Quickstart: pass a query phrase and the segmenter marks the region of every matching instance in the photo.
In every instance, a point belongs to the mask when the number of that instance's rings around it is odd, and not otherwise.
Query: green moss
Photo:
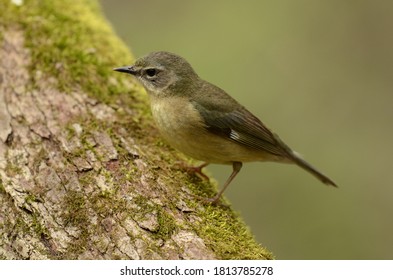
[[[226,207],[208,206],[203,211],[198,213],[202,219],[200,223],[193,225],[196,232],[203,237],[205,241],[218,256],[222,259],[237,259],[240,257],[243,259],[272,259],[273,257],[269,251],[263,248],[257,243],[245,224],[236,213]]]
[[[86,201],[82,194],[78,192],[70,190],[66,194],[64,201],[64,205],[65,210],[62,216],[63,220],[66,225],[77,226],[82,228],[84,224],[88,222],[88,216],[86,206]]]
[[[28,225],[23,218],[17,217],[14,223],[12,223],[13,228],[15,228],[15,232],[20,232],[24,234],[28,234],[32,232],[32,226],[31,228],[29,223]]]
[[[33,73],[38,70],[47,75],[57,78],[59,89],[66,92],[81,88],[85,92],[103,101],[109,101],[111,96],[120,92],[130,92],[130,82],[124,83],[124,78],[116,80],[112,68],[125,64],[129,64],[133,59],[130,53],[122,41],[116,36],[108,23],[103,16],[97,1],[87,0],[74,1],[70,0],[59,1],[43,0],[25,0],[21,6],[16,6],[9,1],[2,0],[0,4],[0,10],[2,10],[1,25],[6,26],[20,25],[25,31],[25,43],[31,52],[31,69]]]
[[[84,188],[90,185],[94,182],[94,178],[90,175],[92,174],[88,172],[84,172],[80,174],[79,173],[78,180],[80,185],[81,183],[82,188]]]
[[[156,231],[152,233],[152,237],[156,239],[161,239],[166,240],[170,238],[172,234],[176,231],[177,227],[176,223],[174,218],[165,211],[161,206],[154,203],[142,196],[138,196],[133,199],[135,204],[139,206],[139,210],[133,218],[137,220],[142,220],[149,214],[155,214],[157,218],[158,226]]]
[[[159,227],[156,237],[157,237],[161,239],[166,240],[171,237],[172,234],[176,231],[177,227],[174,218],[171,216],[161,208],[158,208],[157,219],[158,219]]]
[[[22,172],[22,168],[17,165],[12,163],[8,161],[6,165],[5,170],[6,174],[10,177],[13,177],[21,173]]]
[[[90,225],[89,218],[88,210],[86,204],[86,200],[84,196],[80,193],[75,191],[69,190],[66,195],[63,204],[64,211],[62,212],[61,217],[64,223],[67,227],[72,226],[78,229],[79,233],[77,238],[67,247],[67,251],[60,258],[66,257],[67,258],[74,258],[86,250],[87,245],[89,240],[92,233],[89,233],[88,229]]]
[[[47,228],[43,226],[40,222],[40,218],[36,216],[38,215],[33,214],[32,219],[31,227],[35,233],[39,236],[49,236],[49,232]]]
[[[36,195],[31,194],[27,194],[25,198],[24,199],[25,203],[27,204],[31,204],[33,202],[42,201],[35,196]]]
[[[6,193],[5,188],[3,184],[2,178],[0,176],[0,194],[5,194]]]

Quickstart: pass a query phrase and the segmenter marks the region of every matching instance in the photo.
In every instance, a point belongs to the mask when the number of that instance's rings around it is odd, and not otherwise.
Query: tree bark
[[[112,72],[111,68],[132,62],[132,57],[104,19],[98,6],[90,1],[27,1],[19,6],[10,1],[0,0],[0,61],[0,258],[7,259],[271,259],[271,254],[257,243],[241,219],[228,207],[206,206],[195,200],[191,193],[208,196],[214,194],[214,185],[177,168],[175,163],[186,159],[161,141],[150,116],[146,98],[141,87],[128,77]]]

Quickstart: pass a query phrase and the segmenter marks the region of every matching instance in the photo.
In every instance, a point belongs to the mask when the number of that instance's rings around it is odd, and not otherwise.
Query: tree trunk
[[[208,196],[215,192],[213,185],[176,167],[176,161],[185,161],[184,157],[162,142],[152,122],[143,90],[131,78],[114,73],[111,68],[132,62],[132,56],[104,19],[97,4],[92,1],[68,1],[33,0],[25,2],[0,0],[0,252],[0,258],[11,259],[269,259],[272,255],[256,242],[242,221],[230,208],[203,205],[193,198],[192,193]]]

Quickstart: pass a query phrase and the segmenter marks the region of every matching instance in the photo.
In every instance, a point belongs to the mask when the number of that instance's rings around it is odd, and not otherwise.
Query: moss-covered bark
[[[160,140],[150,116],[146,97],[141,88],[127,77],[112,72],[113,67],[131,62],[133,58],[125,46],[115,35],[103,16],[96,2],[88,0],[76,1],[26,0],[19,6],[8,0],[0,0],[0,233],[0,257],[6,259],[247,259],[271,258],[271,254],[255,242],[244,223],[230,208],[201,205],[190,193],[212,195],[214,188],[211,184],[177,169],[174,164],[185,159]]]

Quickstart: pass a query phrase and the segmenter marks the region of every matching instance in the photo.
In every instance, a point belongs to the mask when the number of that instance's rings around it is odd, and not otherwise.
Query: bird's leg
[[[181,163],[181,168],[185,169],[188,173],[193,174],[197,174],[204,179],[208,181],[209,181],[209,177],[203,173],[202,169],[208,165],[210,163],[204,163],[198,166],[188,166],[183,163]]]
[[[221,196],[232,181],[240,171],[242,167],[242,163],[240,162],[233,162],[233,170],[231,174],[225,183],[222,188],[214,197],[210,198],[203,198],[204,201],[213,204],[217,204]]]

